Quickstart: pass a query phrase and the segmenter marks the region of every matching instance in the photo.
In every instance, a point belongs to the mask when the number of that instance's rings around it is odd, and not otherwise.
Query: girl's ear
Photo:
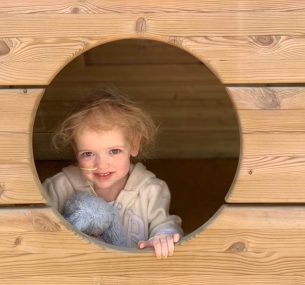
[[[140,136],[138,137],[135,139],[134,139],[131,149],[131,153],[130,153],[132,157],[136,157],[138,155],[140,147],[141,138]]]

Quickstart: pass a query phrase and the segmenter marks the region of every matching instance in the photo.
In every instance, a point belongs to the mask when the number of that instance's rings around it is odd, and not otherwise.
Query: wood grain
[[[0,98],[1,102],[0,107],[1,118],[0,123],[0,132],[30,133],[32,131],[35,114],[39,104],[40,98],[42,97],[43,91],[42,89],[0,89]]]
[[[233,0],[229,3],[218,0],[208,0],[204,2],[199,0],[195,0],[184,2],[177,2],[170,0],[165,0],[161,2],[151,3],[144,1],[135,0],[127,2],[123,0],[116,1],[106,0],[103,1],[89,0],[82,2],[75,0],[54,1],[50,0],[46,0],[42,3],[38,0],[25,0],[20,3],[13,2],[6,0],[2,0],[0,6],[0,13],[7,14],[5,13],[32,14],[37,13],[62,14],[93,14],[97,13],[104,14],[117,12],[132,13],[170,13],[193,12],[202,13],[220,11],[230,12],[232,13],[248,11],[249,12],[261,11],[280,12],[287,12],[303,10],[305,6],[304,3],[295,0],[283,1],[273,0],[268,2],[260,0],[245,0],[241,2],[238,0]],[[193,7],[196,7],[195,12]]]
[[[304,61],[304,36],[298,35],[277,36],[273,35],[258,36],[249,34],[245,36],[208,36],[203,33],[199,36],[174,36],[169,35],[164,37],[146,36],[148,38],[176,46],[191,54],[209,66],[222,82],[227,84],[234,83],[298,83],[304,81],[303,69]],[[18,37],[2,38],[0,42],[0,61],[4,63],[0,75],[0,83],[7,85],[22,85],[29,84],[42,85],[49,84],[57,73],[70,61],[82,53],[100,44],[117,39],[121,39],[125,37],[90,37],[85,35],[81,37],[59,37],[45,38],[37,37],[33,38],[29,37],[22,38]],[[42,63],[45,68],[41,69]]]
[[[258,35],[303,35],[305,25],[303,19],[305,11],[300,10],[280,12],[268,11],[244,11],[236,14],[231,12],[219,11],[207,13],[202,18],[202,13],[191,12],[171,13],[147,13],[144,18],[142,13],[133,13],[89,14],[42,14],[38,13],[34,14],[14,14],[14,18],[7,14],[0,14],[0,28],[3,32],[2,36],[7,38],[23,36],[28,37],[97,37],[101,36],[100,27],[103,27],[103,34],[113,38],[130,38],[138,35],[135,24],[137,20],[141,17],[147,22],[147,28],[144,32],[149,37],[161,38],[165,36],[172,35],[185,37],[194,36],[239,36]],[[52,21],[53,25],[48,24]]]
[[[282,1],[268,1],[268,5],[260,1],[248,2],[234,1],[229,5],[219,1],[175,3],[168,1],[151,5],[141,2],[113,4],[106,1],[95,1],[77,2],[68,0],[62,3],[56,2],[38,3],[34,1],[25,1],[21,6],[9,3],[0,7],[0,27],[2,31],[0,47],[1,61],[5,62],[0,77],[0,84],[10,85],[35,84],[40,85],[49,84],[55,75],[74,57],[97,45],[110,41],[129,38],[150,39],[168,43],[185,50],[207,64],[224,83],[295,83],[304,82],[303,68],[304,64],[304,13],[303,4],[292,0],[288,5]],[[138,32],[136,23],[141,18],[145,24],[145,31]],[[102,26],[104,33],[99,32]],[[54,23],[51,27],[50,22]]]
[[[227,202],[254,202],[299,203],[305,201],[304,191],[305,183],[303,176],[305,170],[304,157],[305,159],[304,128],[304,87],[273,87],[255,88],[247,87],[243,88],[235,87],[231,87],[227,89],[234,104],[238,111],[242,136],[241,158],[238,172],[236,175],[235,180],[226,198]]]
[[[279,110],[305,110],[305,102],[304,98],[305,94],[305,87],[266,87],[262,88],[244,87],[243,88],[237,87],[230,87],[226,89],[231,98],[233,103],[238,110]]]
[[[2,258],[0,262],[1,274],[0,281],[12,279],[13,284],[20,282],[24,284],[41,284],[42,279],[37,276],[47,276],[47,284],[54,284],[58,282],[62,284],[71,284],[71,280],[78,278],[78,283],[85,280],[90,276],[91,282],[109,284],[116,282],[135,284],[147,284],[147,281],[159,283],[166,280],[170,283],[185,284],[186,279],[195,284],[203,280],[220,284],[227,277],[227,284],[254,284],[266,284],[264,279],[267,275],[267,281],[282,284],[288,281],[295,280],[304,281],[303,269],[304,267],[303,256],[305,229],[304,216],[305,212],[304,207],[223,207],[214,218],[206,226],[202,233],[195,233],[191,236],[186,237],[176,248],[175,255],[167,260],[156,260],[150,251],[120,251],[99,245],[71,231],[69,226],[61,220],[48,208],[0,209],[0,245]],[[271,276],[270,272],[278,272]],[[209,276],[213,276],[213,282]]]
[[[33,166],[32,145],[32,132],[35,113],[44,90],[40,89],[0,89],[0,98],[1,102],[0,107],[1,118],[0,123],[0,204],[27,204],[46,203],[45,199],[39,190],[40,184]]]
[[[0,204],[4,205],[15,204],[39,204],[46,203],[46,199],[40,182],[37,176],[36,172],[33,165],[29,163],[5,163],[7,164],[1,163],[0,166]]]

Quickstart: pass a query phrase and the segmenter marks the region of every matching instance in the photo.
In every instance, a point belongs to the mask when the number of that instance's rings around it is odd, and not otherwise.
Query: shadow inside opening
[[[231,185],[238,165],[239,145],[239,129],[234,108],[222,85],[212,72],[201,62],[193,56],[175,47],[159,42],[147,40],[122,40],[99,46],[79,56],[62,70],[47,89],[38,109],[34,126],[33,147],[37,172],[41,181],[60,171],[72,161],[71,152],[55,153],[49,143],[54,129],[77,102],[91,89],[100,84],[113,85],[128,96],[150,114],[160,127],[160,132],[155,153],[155,158],[144,162],[147,168],[168,184],[172,197],[170,213],[178,215],[183,219],[183,229],[187,235],[209,220],[224,202],[224,198]]]

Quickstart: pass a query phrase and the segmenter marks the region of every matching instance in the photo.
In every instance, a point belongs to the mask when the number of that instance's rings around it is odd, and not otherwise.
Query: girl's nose
[[[96,158],[95,163],[95,167],[99,168],[99,169],[108,167],[109,165],[109,158],[108,158],[105,156],[98,155]]]

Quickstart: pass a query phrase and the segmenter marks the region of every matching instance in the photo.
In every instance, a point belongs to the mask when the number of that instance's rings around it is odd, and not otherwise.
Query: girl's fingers
[[[160,240],[161,248],[161,252],[162,258],[167,258],[168,256],[169,251],[168,248],[168,244],[167,237],[165,236],[163,237],[161,237]]]
[[[178,242],[180,239],[180,234],[179,233],[175,233],[173,236],[174,243]]]
[[[171,237],[167,237],[167,242],[168,252],[168,256],[172,256],[174,253],[174,239]]]
[[[150,240],[144,241],[146,240],[143,240],[138,242],[138,247],[141,249],[149,247],[154,247],[154,251],[156,256],[158,259],[165,258],[174,254],[174,249],[175,245],[174,244],[180,240],[180,235],[181,234],[177,233],[173,235],[164,235],[156,236]]]
[[[161,242],[159,238],[155,238],[157,239],[153,239],[153,245],[156,257],[158,258],[156,259],[161,259],[163,255],[162,252],[162,247]]]
[[[148,241],[143,240],[138,242],[138,246],[141,250],[142,249],[149,247],[152,247],[152,241],[148,240]]]

